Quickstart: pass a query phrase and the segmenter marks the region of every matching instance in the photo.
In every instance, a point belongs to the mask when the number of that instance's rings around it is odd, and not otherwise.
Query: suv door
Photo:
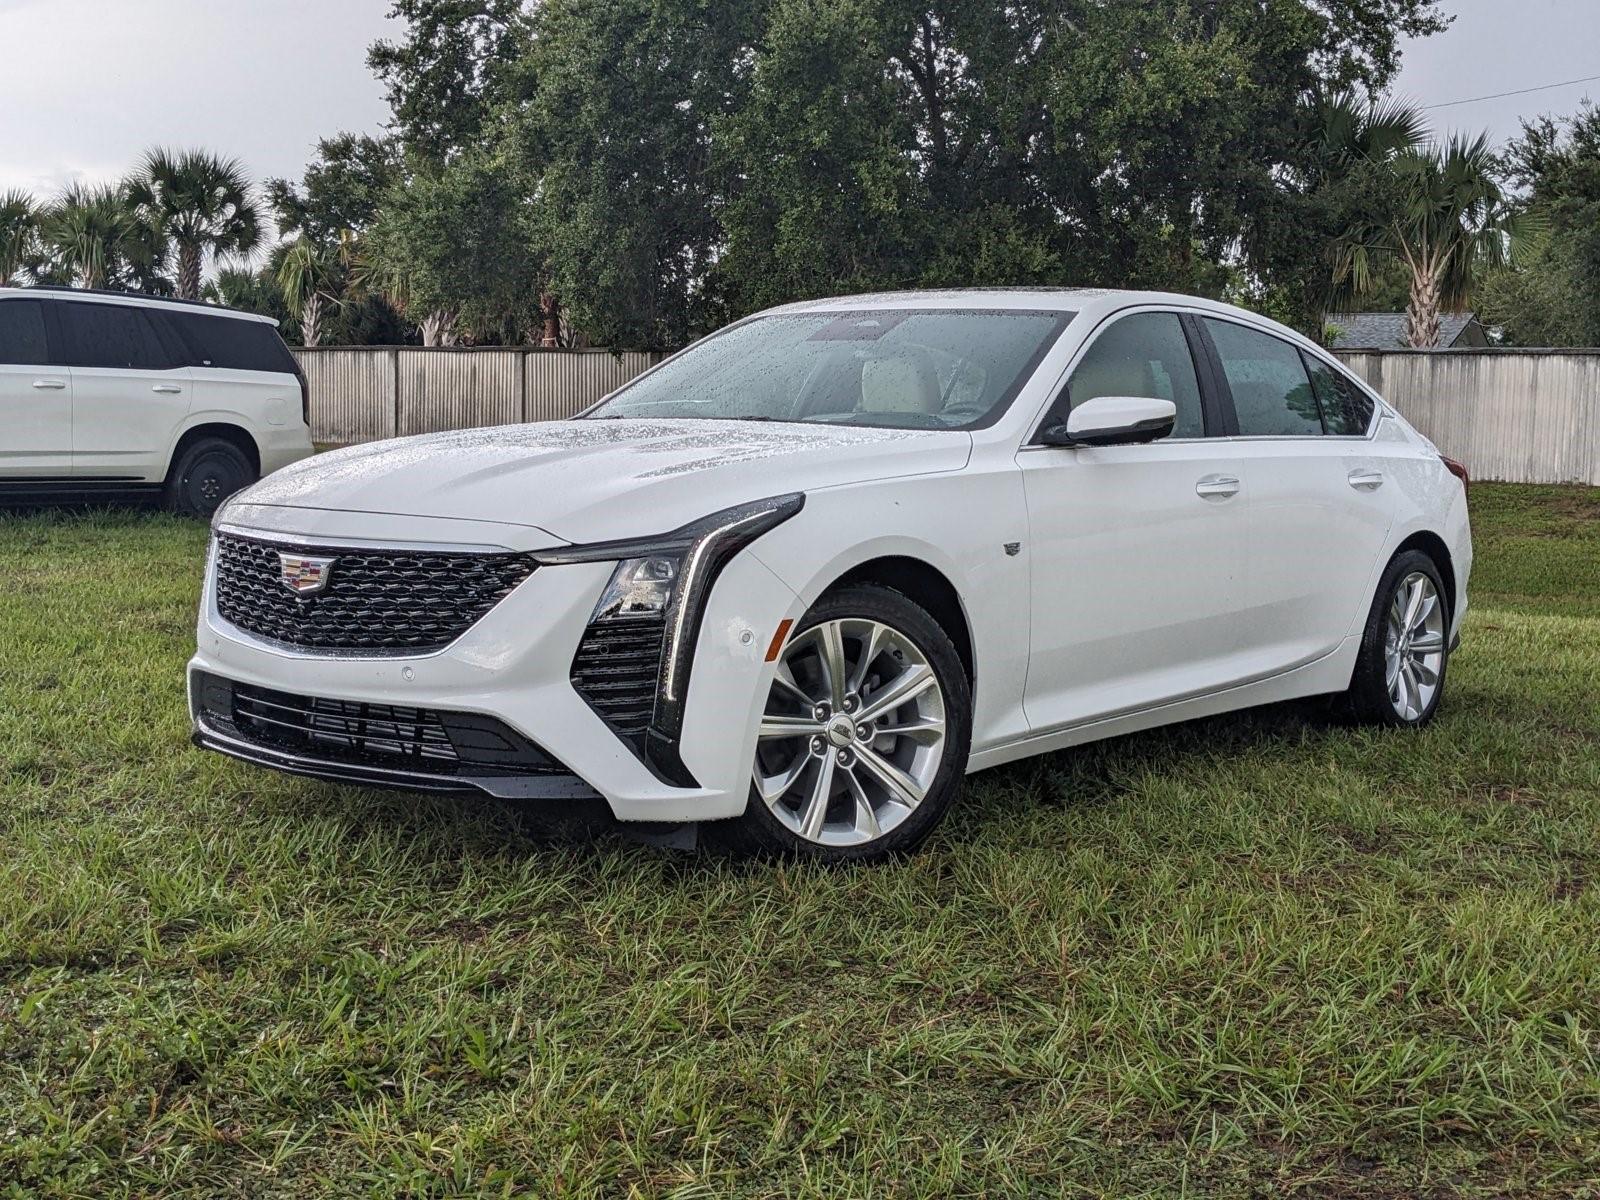
[[[1075,363],[1043,426],[1062,421],[1072,406],[1099,395],[1138,395],[1169,399],[1179,410],[1173,434],[1150,444],[1097,447],[1024,446],[1019,455],[1028,507],[1031,580],[1031,643],[1024,706],[1035,731],[1065,727],[1225,687],[1239,681],[1246,564],[1247,516],[1238,462],[1222,432],[1207,373],[1197,369],[1191,320],[1172,311],[1142,311],[1114,318],[1099,330]]]
[[[1209,316],[1202,321],[1236,429],[1235,449],[1249,493],[1250,531],[1249,586],[1250,603],[1249,648],[1264,674],[1291,669],[1331,653],[1367,613],[1369,584],[1393,518],[1393,488],[1385,489],[1381,460],[1366,432],[1374,411],[1369,397],[1340,389],[1336,369],[1288,341],[1243,323]]]
[[[80,478],[158,482],[165,477],[176,431],[190,407],[190,374],[177,347],[161,334],[147,309],[127,303],[52,300],[62,332],[73,388],[73,475]]]
[[[53,365],[43,300],[8,297],[0,300],[0,478],[63,478],[71,472],[73,391],[66,367]]]

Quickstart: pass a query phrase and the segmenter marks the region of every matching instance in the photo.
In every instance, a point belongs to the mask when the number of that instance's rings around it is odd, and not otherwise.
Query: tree
[[[171,291],[171,283],[158,273],[166,254],[160,231],[142,222],[122,186],[87,187],[73,184],[42,216],[40,226],[50,270],[86,288],[126,287],[163,294]]]
[[[397,42],[379,41],[369,49],[367,63],[385,85],[395,128],[409,153],[439,162],[477,144],[490,112],[498,105],[515,99],[518,79],[514,66],[529,44],[532,23],[520,0],[394,0],[389,14],[407,23],[406,36]]]
[[[1524,123],[1521,136],[1512,142],[1500,160],[1504,177],[1516,194],[1516,206],[1547,226],[1545,235],[1535,239],[1524,263],[1489,273],[1476,303],[1484,319],[1501,327],[1506,341],[1517,345],[1600,345],[1600,108],[1587,104],[1575,115],[1562,119],[1547,117]]]
[[[146,224],[163,235],[176,258],[176,285],[179,298],[199,298],[202,269],[207,256],[242,255],[254,249],[261,239],[260,212],[249,194],[249,182],[238,162],[201,151],[175,152],[158,148],[148,152],[127,186],[127,198]]]
[[[1339,238],[1335,281],[1356,278],[1371,260],[1404,262],[1410,281],[1406,331],[1408,344],[1418,349],[1438,346],[1440,311],[1463,308],[1480,273],[1505,262],[1509,250],[1525,239],[1527,224],[1511,206],[1497,178],[1496,164],[1484,134],[1470,139],[1456,135],[1441,146],[1430,146],[1397,154],[1388,165],[1393,182],[1383,211],[1374,211]]]
[[[0,195],[0,287],[9,286],[20,280],[26,268],[36,260],[40,251],[39,238],[39,226],[40,214],[31,195],[23,190],[11,190]]]
[[[301,182],[272,178],[263,186],[267,201],[274,214],[281,233],[307,237],[328,249],[334,247],[346,230],[359,234],[373,221],[386,191],[403,177],[402,153],[397,139],[342,133],[318,141],[316,157],[306,167]]]
[[[275,270],[275,277],[288,310],[298,323],[302,345],[310,347],[320,344],[324,317],[327,311],[339,304],[344,271],[338,255],[330,253],[304,237],[284,247]]]
[[[462,331],[482,340],[520,341],[534,318],[532,298],[542,294],[538,255],[531,251],[525,206],[504,163],[487,153],[470,153],[443,165],[425,167],[387,194],[378,217],[359,244],[354,278],[362,290],[380,292],[396,309],[418,322],[426,345],[451,344]]]

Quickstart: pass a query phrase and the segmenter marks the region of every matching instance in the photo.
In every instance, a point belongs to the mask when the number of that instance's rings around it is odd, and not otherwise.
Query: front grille
[[[430,652],[444,647],[460,636],[533,572],[535,565],[532,555],[511,553],[430,552],[279,545],[221,533],[216,540],[216,599],[220,615],[246,632],[287,645],[317,650],[383,654]],[[312,595],[297,595],[284,583],[280,553],[332,559],[324,590]]]
[[[400,705],[305,696],[203,675],[197,677],[199,707],[210,720],[246,741],[320,762],[376,767],[440,776],[566,775],[567,769],[504,723],[490,717]]]
[[[645,732],[653,716],[666,622],[660,618],[636,618],[595,623],[586,630],[572,665],[571,680],[576,691],[591,705],[613,731],[642,749]]]

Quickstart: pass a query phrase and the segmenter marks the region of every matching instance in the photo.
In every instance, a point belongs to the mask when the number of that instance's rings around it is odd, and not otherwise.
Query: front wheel
[[[900,593],[878,586],[855,586],[826,596],[815,605],[783,648],[759,730],[747,809],[740,818],[709,828],[708,833],[742,848],[830,862],[865,861],[912,850],[927,837],[953,800],[965,771],[971,730],[970,689],[962,663],[948,635],[925,610]]]
[[[255,473],[248,459],[236,446],[219,438],[202,438],[186,449],[175,462],[166,485],[165,502],[171,512],[208,520],[226,499],[255,480]]]
[[[1374,724],[1404,727],[1422,726],[1432,719],[1441,700],[1448,663],[1448,606],[1440,573],[1432,559],[1419,551],[1408,551],[1395,557],[1383,574],[1366,626],[1346,702],[1353,717]]]

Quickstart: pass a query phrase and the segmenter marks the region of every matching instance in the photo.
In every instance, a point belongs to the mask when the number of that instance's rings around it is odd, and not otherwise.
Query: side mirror
[[[1169,435],[1176,422],[1176,406],[1170,401],[1150,397],[1106,396],[1088,400],[1072,409],[1065,422],[1047,425],[1038,436],[1041,444],[1058,446],[1102,446],[1147,443]]]

